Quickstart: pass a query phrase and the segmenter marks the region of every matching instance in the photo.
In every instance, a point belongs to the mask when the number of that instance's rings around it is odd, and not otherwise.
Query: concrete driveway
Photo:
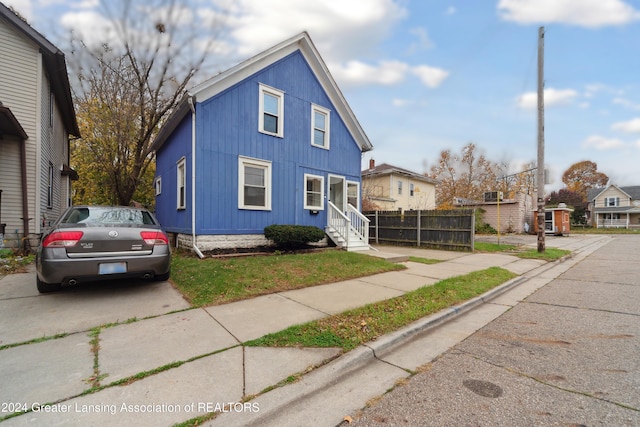
[[[190,308],[188,304],[169,282],[157,282],[138,280],[126,280],[94,283],[65,288],[60,292],[48,294],[41,294],[36,290],[34,267],[30,266],[30,271],[6,276],[0,279],[0,346],[25,342],[44,337],[63,333],[72,334],[89,330],[100,325],[160,315],[179,310]]]

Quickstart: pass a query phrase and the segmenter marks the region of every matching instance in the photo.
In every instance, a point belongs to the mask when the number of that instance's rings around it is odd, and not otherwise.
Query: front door
[[[346,210],[346,199],[345,182],[345,178],[341,176],[329,175],[329,191],[328,198],[343,214]]]

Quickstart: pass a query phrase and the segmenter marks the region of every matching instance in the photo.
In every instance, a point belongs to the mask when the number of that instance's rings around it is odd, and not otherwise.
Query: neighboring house
[[[484,194],[484,201],[478,201],[460,198],[454,198],[453,206],[458,207],[464,207],[479,208],[483,210],[482,221],[502,233],[528,233],[534,231],[534,224],[537,207],[534,202],[535,198],[534,196],[521,192],[517,192],[510,198],[503,198],[502,192],[488,192]]]
[[[61,214],[70,203],[71,180],[78,179],[77,173],[69,168],[69,137],[80,137],[73,105],[64,54],[11,10],[0,3],[0,221],[4,226],[0,226],[6,246],[26,249],[37,244],[37,235]]]
[[[264,227],[273,224],[313,225],[325,229],[338,245],[355,244],[354,227],[362,234],[368,231],[357,211],[360,207],[360,165],[362,153],[373,148],[306,32],[302,33],[196,86],[186,95],[152,144],[156,154],[156,214],[165,229],[177,239],[176,245],[191,248],[200,255],[202,251],[220,248],[244,248],[268,244],[263,235]],[[366,245],[366,236],[357,236],[357,240]]]
[[[377,166],[372,158],[369,163],[369,169],[361,171],[363,191],[363,200],[367,201],[368,208],[375,210],[426,210],[435,209],[436,205],[435,196],[436,187],[438,181],[418,173],[385,163]]]
[[[589,217],[589,224],[597,228],[640,228],[640,186],[629,186],[621,187],[611,184],[604,188],[590,189],[587,195],[588,201],[588,206],[587,210]]]

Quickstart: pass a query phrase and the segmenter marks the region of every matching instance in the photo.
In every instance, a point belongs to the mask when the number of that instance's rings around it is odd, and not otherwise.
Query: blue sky
[[[192,25],[206,25],[205,20],[216,18],[223,35],[211,56],[213,65],[199,75],[202,80],[304,30],[308,31],[375,148],[363,156],[363,169],[371,158],[423,173],[436,162],[442,149],[458,151],[466,144],[473,141],[490,160],[508,162],[512,171],[536,159],[536,103],[538,27],[545,27],[545,162],[552,179],[547,191],[562,187],[561,175],[572,163],[590,159],[618,185],[640,185],[640,2],[634,0],[325,0],[316,3],[305,0],[191,0],[183,18]],[[0,0],[25,15],[31,24],[55,44],[63,29],[72,27],[90,43],[105,27],[98,0]]]

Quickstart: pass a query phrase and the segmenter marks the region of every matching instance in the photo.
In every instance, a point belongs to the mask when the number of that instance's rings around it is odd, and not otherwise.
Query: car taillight
[[[164,245],[168,245],[168,238],[164,232],[160,231],[142,231],[140,234],[145,243],[149,245],[155,245],[153,244]]]
[[[42,246],[47,248],[56,247],[71,247],[75,246],[82,237],[84,232],[78,231],[64,231],[62,232],[54,232],[46,236],[42,242]]]

